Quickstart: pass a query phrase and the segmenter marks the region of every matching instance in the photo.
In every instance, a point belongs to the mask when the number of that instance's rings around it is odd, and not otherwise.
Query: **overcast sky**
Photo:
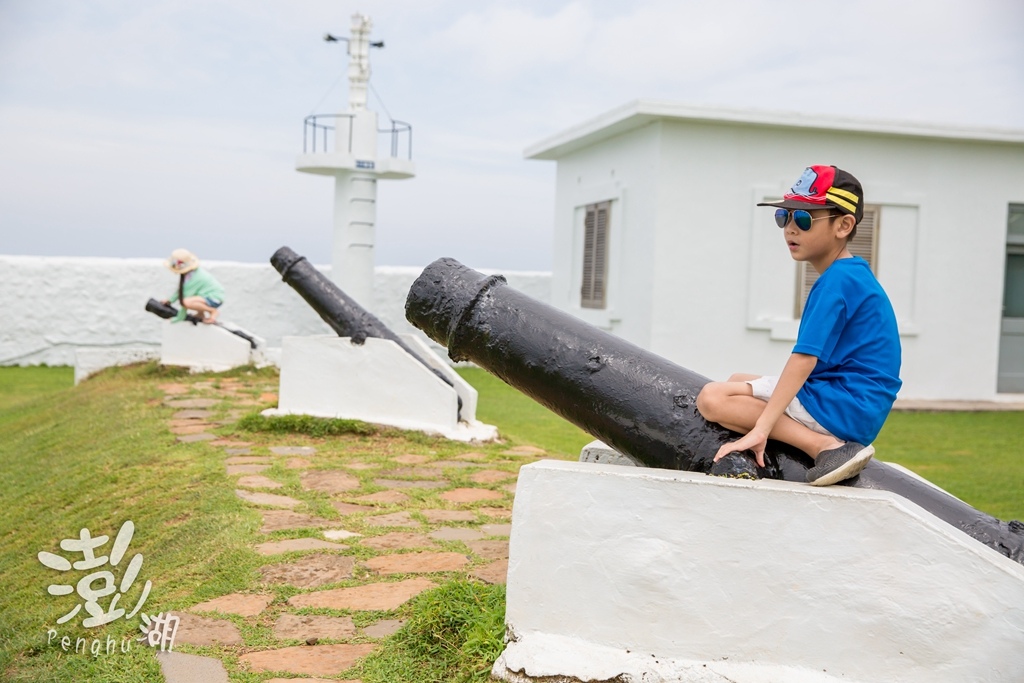
[[[264,262],[284,244],[320,263],[330,263],[333,180],[294,171],[306,114],[339,112],[347,100],[345,43],[324,43],[324,32],[347,36],[353,12],[368,14],[375,24],[371,38],[386,41],[386,48],[372,51],[371,109],[412,124],[416,178],[378,184],[377,265],[423,265],[440,256],[452,256],[476,268],[547,270],[551,265],[555,162],[523,159],[524,147],[634,99],[661,99],[691,104],[1024,129],[1024,3],[1020,0],[638,0],[626,1],[365,0],[0,0],[0,254],[162,257],[181,245],[208,259]]]

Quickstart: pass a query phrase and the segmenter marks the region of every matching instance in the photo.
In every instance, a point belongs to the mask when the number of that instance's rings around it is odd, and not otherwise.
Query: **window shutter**
[[[877,275],[877,250],[878,218],[880,211],[878,206],[865,206],[864,216],[857,227],[857,234],[847,245],[850,252],[853,256],[858,256],[867,261],[873,272]],[[807,262],[800,262],[797,269],[798,277],[798,287],[796,307],[796,318],[801,317],[808,296],[812,287],[819,275],[815,269]]]
[[[584,246],[581,293],[581,307],[601,309],[606,308],[607,278],[608,235],[610,212],[610,201],[586,206],[584,225]]]

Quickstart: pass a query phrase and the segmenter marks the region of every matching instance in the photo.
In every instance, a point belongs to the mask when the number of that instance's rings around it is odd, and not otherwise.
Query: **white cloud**
[[[432,43],[440,50],[466,51],[472,56],[464,66],[481,72],[488,78],[502,79],[524,74],[538,68],[571,60],[583,51],[593,24],[593,20],[585,4],[576,0],[545,16],[519,6],[485,5],[477,11],[461,16]]]

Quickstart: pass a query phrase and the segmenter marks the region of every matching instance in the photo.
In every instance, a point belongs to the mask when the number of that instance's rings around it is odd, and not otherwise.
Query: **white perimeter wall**
[[[769,208],[756,208],[756,201],[780,197],[810,163],[831,163],[855,173],[864,184],[867,203],[880,205],[877,271],[899,317],[903,355],[903,399],[994,400],[996,395],[1008,204],[1024,202],[1024,147],[1018,145],[707,122],[660,120],[558,158],[552,303],[712,379],[724,379],[731,373],[779,374],[794,343],[798,321],[793,317],[797,273]],[[613,202],[610,229],[609,311],[595,312],[579,308],[583,205],[609,199]]]
[[[75,348],[159,347],[162,319],[144,310],[148,298],[167,299],[177,286],[177,277],[165,268],[161,259],[123,259],[9,256],[0,255],[0,365],[73,365]],[[296,292],[282,280],[272,265],[216,261],[207,261],[202,264],[226,287],[226,300],[220,317],[264,338],[269,346],[279,347],[285,335],[334,334]],[[375,274],[375,303],[371,312],[397,333],[420,333],[405,321],[404,306],[408,289],[423,269],[415,267],[377,267]],[[546,303],[550,300],[550,273],[502,271],[512,286]],[[330,266],[317,266],[318,270],[329,276]]]

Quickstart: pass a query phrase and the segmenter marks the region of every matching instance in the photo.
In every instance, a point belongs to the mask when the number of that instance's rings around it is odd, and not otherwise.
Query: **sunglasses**
[[[803,231],[809,231],[813,222],[817,220],[831,218],[835,217],[830,213],[829,215],[813,218],[809,212],[805,210],[792,210],[780,208],[775,211],[775,221],[779,228],[785,228],[792,218],[798,228]]]

